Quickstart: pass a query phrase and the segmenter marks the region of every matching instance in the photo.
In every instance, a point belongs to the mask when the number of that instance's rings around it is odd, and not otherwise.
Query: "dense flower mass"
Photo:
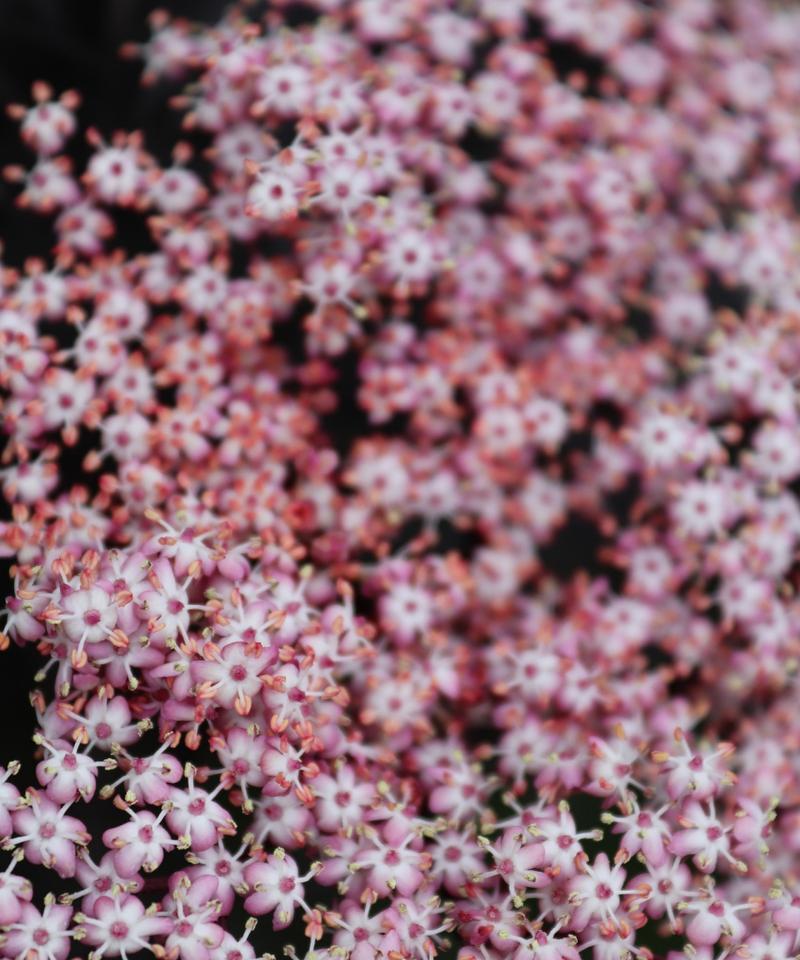
[[[794,206],[800,174],[800,8],[759,0],[320,0],[240,3],[213,27],[153,16],[149,42],[126,49],[182,118],[185,136],[168,157],[153,155],[146,131],[78,131],[79,95],[36,83],[30,103],[8,107],[21,131],[20,165],[5,169],[23,207],[52,219],[55,249],[1,275],[0,336],[3,448],[0,481],[10,507],[0,540],[13,580],[0,642],[37,648],[35,762],[28,768],[6,756],[0,783],[0,956],[15,960],[131,957],[146,949],[161,960],[249,960],[265,952],[310,960],[558,960],[681,957],[785,960],[800,951],[800,722],[798,718],[800,489],[800,220]],[[140,247],[122,250],[115,231],[138,217]]]

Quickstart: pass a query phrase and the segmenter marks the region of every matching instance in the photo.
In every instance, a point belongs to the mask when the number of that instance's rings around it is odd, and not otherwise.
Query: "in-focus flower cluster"
[[[148,949],[160,960],[250,960],[263,951],[316,960],[551,960],[681,957],[789,960],[800,948],[800,724],[798,720],[800,451],[796,373],[800,359],[800,223],[792,202],[800,175],[800,10],[760,0],[473,0],[285,0],[268,8],[242,2],[212,27],[154,16],[150,42],[127,51],[144,59],[145,81],[175,86],[186,135],[167,158],[149,152],[146,132],[89,131],[86,169],[74,165],[79,95],[35,85],[31,104],[10,106],[27,152],[5,175],[19,186],[18,203],[53,220],[55,251],[2,274],[0,333],[3,447],[0,481],[11,511],[0,538],[13,578],[0,644],[37,648],[35,767],[8,761],[0,778],[0,956],[15,960],[129,957]],[[117,246],[119,220],[139,216],[149,240],[135,251]]]

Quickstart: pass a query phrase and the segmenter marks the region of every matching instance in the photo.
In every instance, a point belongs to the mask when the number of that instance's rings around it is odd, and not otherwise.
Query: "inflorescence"
[[[160,960],[249,960],[266,951],[305,960],[557,960],[680,957],[786,960],[800,951],[799,483],[800,225],[792,197],[800,176],[800,10],[759,0],[318,0],[304,5],[240,3],[213,27],[153,16],[151,40],[123,51],[144,61],[144,81],[170,89],[185,132],[168,158],[149,152],[147,132],[86,131],[86,168],[74,164],[80,96],[36,83],[30,104],[10,106],[27,152],[7,171],[22,206],[53,220],[54,251],[1,274],[0,363],[4,444],[0,481],[11,510],[0,537],[13,579],[0,646],[31,645],[42,655],[34,693],[36,767],[8,762],[0,778],[0,955],[15,960],[131,957],[147,949]],[[149,241],[136,251],[118,246],[121,213],[144,223]]]

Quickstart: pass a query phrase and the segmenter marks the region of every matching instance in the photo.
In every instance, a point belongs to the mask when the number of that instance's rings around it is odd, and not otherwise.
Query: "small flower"
[[[13,824],[17,835],[11,837],[9,843],[16,845],[21,844],[25,856],[31,863],[43,865],[54,870],[63,878],[74,876],[77,862],[77,847],[87,844],[91,838],[81,821],[67,814],[70,804],[59,806],[46,797],[29,791],[25,801],[13,814]]]
[[[142,869],[148,872],[154,871],[161,863],[167,850],[177,844],[160,824],[169,811],[169,804],[167,801],[158,817],[149,811],[135,811],[127,807],[126,811],[131,818],[130,823],[103,832],[103,841],[111,850],[112,860],[115,868],[121,877],[126,878],[134,876]]]
[[[144,905],[137,897],[130,895],[119,897],[100,896],[94,903],[91,916],[81,914],[77,916],[83,940],[96,949],[90,954],[95,957],[110,956],[123,956],[143,948],[149,948],[149,938],[153,936],[164,936],[170,932],[173,924],[171,918],[147,912]]]
[[[300,906],[307,914],[311,911],[304,900],[304,884],[318,871],[314,866],[305,876],[300,876],[296,861],[279,847],[273,854],[268,855],[263,862],[252,863],[244,869],[244,878],[251,891],[245,901],[245,909],[256,916],[273,913],[273,928],[277,930],[286,927],[292,922],[296,906]]]
[[[71,932],[69,928],[74,910],[68,906],[59,904],[51,897],[45,900],[44,908],[41,912],[29,902],[22,905],[20,918],[9,926],[1,947],[6,957],[29,957],[33,960],[65,960],[69,955],[71,947]]]
[[[190,764],[187,788],[170,787],[166,817],[166,823],[175,836],[195,852],[199,853],[215,845],[222,835],[235,833],[236,825],[224,808],[213,799],[224,787],[222,780],[211,793],[196,786]]]

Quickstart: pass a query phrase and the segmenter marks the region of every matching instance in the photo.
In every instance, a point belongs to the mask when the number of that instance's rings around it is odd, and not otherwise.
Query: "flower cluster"
[[[186,135],[167,158],[148,150],[147,133],[88,130],[85,170],[75,164],[79,95],[35,84],[31,104],[11,105],[27,154],[6,172],[22,206],[53,219],[53,254],[1,272],[0,383],[4,442],[0,482],[10,508],[0,538],[13,578],[0,644],[37,648],[35,765],[6,760],[0,781],[0,956],[15,960],[130,957],[147,949],[160,960],[250,960],[265,950],[307,960],[428,960],[445,951],[462,960],[651,960],[651,956],[783,960],[800,948],[800,725],[798,721],[800,484],[800,220],[793,207],[800,170],[800,10],[762,0],[473,0],[283,0],[268,7],[242,2],[211,27],[154,15],[150,41],[123,51],[144,61],[144,80],[173,88]],[[144,226],[140,250],[121,250],[114,231],[136,216]],[[30,879],[47,870],[47,895]]]

